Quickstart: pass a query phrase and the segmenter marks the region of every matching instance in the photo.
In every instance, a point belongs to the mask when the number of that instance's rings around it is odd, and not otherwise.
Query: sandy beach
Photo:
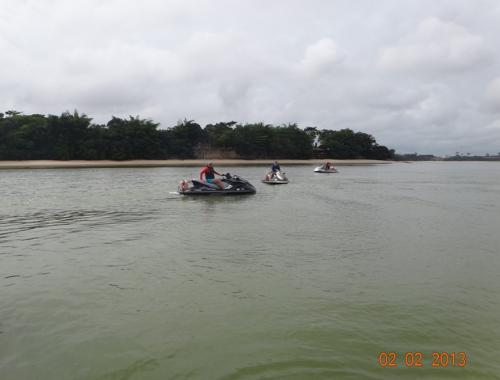
[[[196,167],[203,166],[208,160],[193,159],[191,160],[136,160],[122,161],[100,160],[91,161],[81,160],[60,161],[56,160],[0,161],[0,169],[25,169],[70,168],[99,168],[140,167]],[[269,165],[274,160],[253,160],[231,159],[225,159],[217,160],[211,160],[215,166],[244,166]],[[371,160],[338,160],[328,159],[337,166],[387,164],[392,163],[392,161]],[[319,165],[327,160],[278,160],[281,165]]]

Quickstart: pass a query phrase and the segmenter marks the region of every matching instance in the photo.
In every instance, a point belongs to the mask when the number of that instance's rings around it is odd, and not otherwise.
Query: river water
[[[196,175],[197,168],[149,168],[27,170],[0,170],[0,380],[124,379],[492,379],[500,377],[500,163],[435,163],[423,163],[341,167],[337,175],[314,174],[309,166],[284,167],[292,182],[283,186],[267,186],[258,182],[266,170],[262,167],[228,168],[255,183],[258,193],[251,196],[192,199],[173,194],[180,179]],[[408,366],[404,361],[407,353],[422,352],[422,367]],[[434,353],[449,353],[450,364],[440,368],[432,366]],[[393,366],[386,365],[382,352],[397,354]],[[458,355],[463,352],[468,360],[464,366]],[[451,363],[451,353],[456,353],[454,367]]]

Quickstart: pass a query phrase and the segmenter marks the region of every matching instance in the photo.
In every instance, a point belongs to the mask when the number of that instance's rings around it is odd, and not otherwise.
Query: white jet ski
[[[316,167],[314,170],[315,173],[338,173],[338,170],[334,167],[333,166],[328,169],[323,165],[323,166]]]
[[[289,181],[284,172],[279,171],[273,174],[275,175],[271,177],[270,173],[266,175],[262,182],[263,183],[271,185],[287,184],[290,182]]]

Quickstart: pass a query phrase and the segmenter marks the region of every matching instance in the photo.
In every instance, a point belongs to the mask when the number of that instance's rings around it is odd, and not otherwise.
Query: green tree
[[[11,159],[15,160],[30,159],[42,159],[49,156],[46,151],[50,144],[47,134],[47,121],[43,115],[34,114],[32,115],[25,115],[16,111],[6,111],[7,117],[0,119],[0,159]]]
[[[298,128],[297,124],[289,124],[272,128],[273,136],[271,143],[270,150],[268,153],[268,158],[280,158],[303,159],[312,158],[312,145],[310,135],[306,132]]]
[[[50,146],[47,153],[54,159],[61,160],[67,160],[78,159],[82,157],[80,145],[86,136],[86,132],[90,125],[92,119],[84,114],[79,114],[76,110],[72,113],[66,111],[59,116],[51,115],[47,116],[47,134],[50,141]]]
[[[244,158],[252,159],[253,158],[265,158],[269,157],[270,148],[273,135],[272,126],[261,123],[237,125],[234,132],[234,137],[233,146],[237,154]]]
[[[168,130],[170,150],[173,155],[180,158],[192,158],[194,154],[194,148],[200,144],[207,142],[207,133],[201,127],[201,126],[192,120],[186,120],[180,122],[174,127]]]
[[[116,160],[137,159],[193,158],[196,148],[203,145],[214,148],[225,148],[234,149],[242,158],[311,158],[313,151],[313,145],[319,142],[321,152],[333,158],[366,158],[389,159],[394,157],[394,151],[377,144],[374,137],[366,133],[343,129],[338,131],[328,130],[319,130],[314,127],[301,128],[293,123],[276,126],[262,123],[255,123],[240,125],[233,121],[209,124],[203,129],[194,120],[183,120],[173,127],[165,130],[158,130],[159,124],[147,119],[142,119],[138,116],[125,119],[114,117],[105,125],[93,124],[91,118],[76,111],[46,116],[38,114],[26,115],[16,110],[10,110],[0,114],[0,160],[47,159],[69,160],[74,159],[112,159]]]
[[[348,159],[357,158],[365,158],[388,159],[393,157],[394,153],[384,146],[378,145],[374,137],[368,134],[361,132],[355,132],[350,129],[343,129],[338,131],[330,130],[322,130],[319,134],[320,147],[324,150],[329,157],[336,158],[344,158]]]
[[[205,130],[208,136],[208,141],[211,147],[226,148],[232,147],[234,138],[234,125],[236,124],[235,120],[230,122],[221,122],[214,124],[210,124],[206,125]]]
[[[129,119],[122,119],[113,116],[111,120],[107,123],[107,132],[104,134],[107,148],[106,155],[109,159],[118,160],[143,159],[151,159],[158,158],[161,152],[161,148],[159,134],[157,130],[158,124],[150,120],[129,116]]]

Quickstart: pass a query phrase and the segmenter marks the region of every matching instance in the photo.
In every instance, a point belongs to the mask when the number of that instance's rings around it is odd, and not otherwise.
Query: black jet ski
[[[190,181],[181,181],[178,188],[178,193],[184,195],[235,195],[252,194],[256,193],[256,188],[245,179],[241,177],[228,173],[223,175],[221,179],[225,189],[221,189],[219,186],[204,181],[193,179]]]

